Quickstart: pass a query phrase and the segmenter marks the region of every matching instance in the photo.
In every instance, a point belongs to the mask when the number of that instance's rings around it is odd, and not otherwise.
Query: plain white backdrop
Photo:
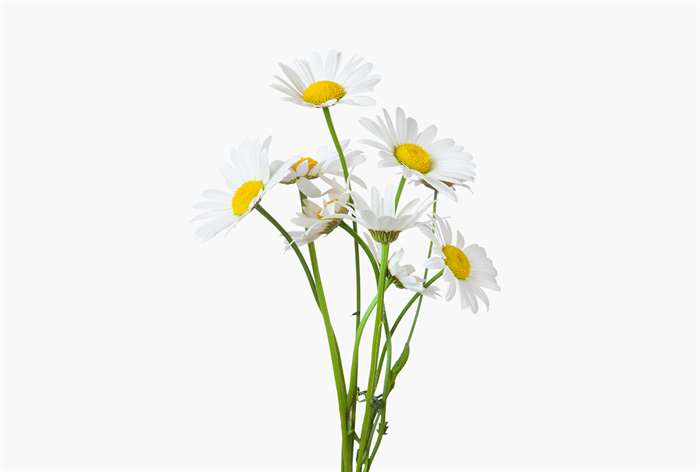
[[[470,240],[485,246],[499,270],[502,292],[493,295],[491,312],[462,312],[455,303],[428,301],[389,412],[390,429],[376,466],[377,470],[652,470],[693,470],[697,459],[698,368],[697,13],[693,2],[425,5],[287,6],[160,4],[5,4],[5,181],[4,452],[6,468],[145,470],[221,468],[229,469],[335,470],[338,462],[337,412],[324,332],[292,253],[282,254],[281,238],[255,213],[228,236],[203,245],[193,239],[190,208],[201,190],[222,184],[218,171],[226,146],[249,136],[273,135],[272,152],[277,159],[330,143],[320,111],[287,104],[269,86],[277,63],[330,47],[365,56],[383,77],[374,94],[381,106],[402,106],[424,126],[433,123],[475,155],[479,172],[473,194],[463,192],[460,206],[447,202],[440,207]],[[333,316],[345,353],[350,349],[352,287],[351,245],[345,234],[334,234],[318,246]],[[379,108],[334,107],[333,111],[341,138],[364,138],[357,118],[374,115]],[[297,208],[293,190],[279,187],[266,198],[266,207],[285,223]],[[417,266],[425,255],[425,240],[410,232],[400,239]],[[363,172],[376,184],[393,176],[375,166],[370,149]],[[392,296],[390,309],[405,297]]]

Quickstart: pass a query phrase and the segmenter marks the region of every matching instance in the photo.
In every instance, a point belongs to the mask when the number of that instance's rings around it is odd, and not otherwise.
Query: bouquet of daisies
[[[458,292],[461,306],[477,312],[480,302],[487,307],[489,302],[484,289],[499,290],[494,266],[482,246],[467,243],[461,232],[453,230],[448,221],[437,212],[440,197],[458,201],[458,190],[475,180],[474,158],[452,139],[438,138],[436,125],[420,130],[416,120],[398,107],[393,115],[386,110],[374,119],[364,118],[360,121],[371,137],[358,141],[377,154],[379,167],[398,169],[396,184],[368,190],[356,170],[365,160],[363,153],[338,137],[329,109],[336,104],[375,105],[369,95],[381,77],[372,73],[373,65],[356,56],[345,62],[341,53],[331,50],[324,58],[318,54],[280,66],[282,73],[272,86],[284,95],[282,100],[322,110],[333,146],[320,148],[314,153],[270,162],[270,139],[244,142],[232,150],[222,171],[226,182],[226,190],[206,190],[195,207],[203,212],[194,218],[197,238],[207,240],[231,228],[255,209],[286,239],[286,248],[293,251],[308,282],[310,292],[320,313],[327,338],[338,405],[341,451],[341,472],[365,472],[370,470],[387,429],[387,403],[410,354],[410,346],[424,297],[437,298],[440,294],[435,284],[441,279],[445,284],[444,300],[452,300]],[[354,335],[349,372],[345,369],[320,274],[316,246],[321,237],[345,232],[354,252],[354,269],[356,285]],[[262,204],[264,196],[278,184],[295,187],[300,197],[300,210],[290,221],[299,229],[287,230]],[[426,236],[427,256],[420,276],[414,266],[402,263],[406,252],[397,246],[401,233],[415,228]],[[408,292],[410,296],[401,310],[392,317],[385,308],[385,293],[392,288]],[[407,181],[424,188],[425,197],[402,203],[401,197]],[[363,275],[371,278],[376,286],[375,296],[363,306],[360,288]],[[360,376],[360,353],[363,334],[371,339],[365,375]],[[399,341],[395,335],[398,327],[415,304],[409,334]],[[371,270],[366,275],[361,272],[363,265]]]

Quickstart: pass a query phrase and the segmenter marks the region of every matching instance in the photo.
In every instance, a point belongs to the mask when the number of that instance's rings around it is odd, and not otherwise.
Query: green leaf
[[[408,343],[406,343],[401,353],[393,367],[392,366],[391,371],[392,385],[398,375],[405,365],[408,359],[410,351]]]

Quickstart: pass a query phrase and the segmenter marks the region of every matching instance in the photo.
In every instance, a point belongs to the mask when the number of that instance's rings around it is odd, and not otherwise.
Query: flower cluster
[[[195,207],[202,212],[193,219],[197,222],[196,236],[204,241],[229,230],[254,209],[265,217],[286,240],[285,248],[293,250],[309,283],[309,287],[323,319],[330,352],[338,400],[342,438],[342,472],[368,472],[387,428],[386,405],[399,373],[408,360],[409,348],[424,297],[435,298],[441,295],[434,283],[441,278],[445,283],[444,298],[449,301],[459,293],[461,308],[477,312],[480,304],[490,307],[485,289],[498,291],[497,272],[482,246],[467,243],[460,231],[454,232],[446,217],[437,213],[441,196],[458,203],[460,188],[469,188],[475,177],[474,158],[452,139],[439,137],[435,124],[421,129],[416,119],[397,107],[393,115],[385,109],[373,119],[363,117],[359,122],[371,136],[357,141],[371,150],[378,167],[397,169],[396,181],[381,188],[367,187],[357,171],[366,160],[362,151],[337,136],[330,109],[336,105],[375,105],[370,95],[381,78],[372,72],[373,65],[356,56],[346,61],[340,52],[330,51],[325,57],[318,54],[280,66],[282,73],[271,86],[284,94],[283,100],[322,111],[334,147],[323,146],[269,162],[271,139],[245,141],[231,150],[222,170],[226,185],[225,190],[206,190]],[[316,247],[320,240],[336,232],[347,233],[352,241],[355,260],[356,301],[355,342],[349,379],[345,377],[339,348],[325,296]],[[264,197],[278,184],[294,189],[300,200],[300,210],[290,221],[299,229],[287,231],[262,205]],[[361,428],[356,429],[357,409],[360,396],[358,369],[360,342],[365,327],[373,312],[375,317],[367,386],[363,393],[365,406]],[[406,249],[393,247],[403,232],[416,227],[427,239],[428,255],[422,262],[423,275],[417,275],[415,266],[402,262],[407,253]],[[372,268],[377,291],[367,309],[363,311],[361,287],[361,253]],[[411,297],[392,323],[384,303],[384,293],[391,288],[412,292]],[[392,359],[392,345],[397,343],[395,331],[415,300],[418,300],[410,331],[398,358]],[[400,200],[407,183],[415,184],[419,197],[406,202]],[[301,251],[306,245],[309,258]]]
[[[204,223],[195,232],[200,239],[207,240],[232,227],[252,210],[275,184],[295,184],[304,199],[300,213],[290,221],[303,229],[289,232],[293,239],[289,244],[305,245],[331,233],[346,218],[366,228],[377,242],[394,242],[401,232],[417,225],[439,253],[430,257],[424,264],[428,269],[446,269],[444,277],[447,282],[446,300],[450,300],[459,291],[462,307],[478,311],[478,300],[488,307],[488,299],[483,289],[499,290],[495,268],[482,247],[474,244],[466,246],[461,233],[457,232],[456,244],[452,245],[452,231],[445,218],[425,214],[434,200],[430,195],[424,201],[414,200],[397,209],[396,186],[387,185],[383,191],[371,187],[368,200],[360,192],[351,189],[352,183],[364,189],[366,184],[356,175],[356,168],[366,160],[361,151],[350,148],[349,140],[342,142],[340,152],[324,145],[312,153],[301,153],[285,160],[268,161],[270,138],[261,141],[244,141],[239,148],[231,148],[229,159],[222,169],[228,191],[208,190],[203,193],[204,200],[194,206],[207,212],[194,218]],[[420,130],[416,120],[397,107],[393,119],[385,108],[375,119],[363,118],[359,122],[373,137],[358,141],[377,150],[379,168],[398,168],[402,180],[417,184],[457,202],[457,189],[475,181],[475,159],[451,138],[437,138],[437,127],[432,125]],[[364,94],[372,92],[380,77],[371,73],[373,66],[357,56],[344,63],[341,52],[331,51],[324,58],[316,52],[310,58],[294,61],[291,65],[279,64],[284,76],[275,76],[273,87],[285,95],[282,99],[307,107],[326,108],[339,104],[358,105],[374,105],[375,101]],[[421,285],[403,284],[406,289],[422,292]],[[323,191],[314,181],[320,181],[328,187]],[[321,199],[317,204],[310,199]],[[379,260],[375,249],[373,257]]]

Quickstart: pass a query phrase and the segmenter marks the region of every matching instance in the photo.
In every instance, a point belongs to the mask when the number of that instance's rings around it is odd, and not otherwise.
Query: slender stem
[[[418,318],[420,314],[423,300],[423,296],[421,296],[418,303],[409,334],[407,340],[409,344],[413,336],[413,335]],[[435,232],[435,221],[436,215],[438,194],[437,190],[434,190],[432,209],[433,232]],[[431,240],[429,244],[427,259],[431,258],[433,247],[433,241]],[[428,270],[426,267],[424,270],[423,278],[424,280],[427,278]]]
[[[298,247],[289,234],[279,222],[258,203],[254,208],[268,220],[282,235],[286,239],[290,246],[294,251],[305,273],[315,300],[318,305],[318,298],[316,290],[316,285],[313,277],[305,258]]]
[[[395,197],[395,212],[398,207],[399,202],[406,182],[406,179],[403,175],[400,180],[398,188]]]
[[[344,179],[349,190],[351,190],[351,185],[349,172],[347,163],[340,140],[339,140],[334,126],[329,107],[322,107],[325,120],[330,133],[341,164]],[[361,290],[361,278],[359,249],[357,239],[355,239],[353,244],[354,252],[355,278],[355,291],[356,295],[355,318],[355,322],[356,334],[359,327],[359,318],[362,307]],[[354,448],[354,443],[352,440],[346,452],[344,449],[344,455],[348,455],[352,467],[352,459]],[[350,407],[352,413],[353,423],[356,406],[355,401],[353,401]],[[357,234],[357,223],[353,221],[352,227],[355,234]],[[348,203],[352,203],[352,198],[350,198]],[[354,431],[354,422],[352,427]]]
[[[372,429],[372,425],[374,414],[374,407],[373,403],[375,388],[375,379],[377,375],[377,364],[383,318],[384,298],[384,291],[387,278],[382,275],[386,273],[388,259],[389,243],[381,243],[381,250],[380,276],[378,280],[377,297],[377,305],[372,345],[370,361],[369,368],[370,366],[366,397],[366,401],[361,438],[358,453],[357,470],[359,471],[367,456],[367,449],[369,445],[369,439]]]
[[[340,158],[343,175],[346,182],[348,182],[349,178],[349,174],[346,160],[343,152],[342,147],[337,136],[331,116],[329,107],[323,107],[322,109],[324,114],[325,120],[333,141],[337,152]]]
[[[341,222],[339,226],[351,236],[355,239],[359,247],[361,247],[371,265],[375,275],[375,279],[377,279],[379,274],[379,269],[375,260],[374,256],[369,248],[367,244],[359,235],[356,231],[345,223]]]
[[[391,328],[390,333],[393,336],[399,325],[401,321],[410,308],[421,296],[419,293],[415,293],[409,300],[398,315]],[[424,287],[428,287],[437,281],[444,273],[444,269],[442,269],[424,284]],[[383,348],[379,362],[379,367],[381,368],[383,364],[387,347],[386,348],[386,344]]]
[[[347,435],[345,431],[346,395],[345,389],[346,389],[345,381],[339,349],[327,306],[314,243],[313,242],[308,245],[313,272],[316,280],[316,287],[318,296],[319,306],[323,319],[329,346],[337,395],[340,421],[342,446],[342,458],[341,467],[347,470],[347,462],[352,459],[346,456],[347,440]]]

